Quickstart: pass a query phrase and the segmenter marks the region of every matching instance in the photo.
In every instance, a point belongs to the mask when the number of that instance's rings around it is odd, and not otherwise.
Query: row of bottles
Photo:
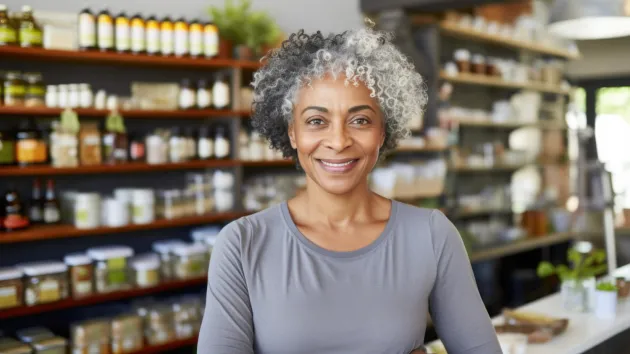
[[[42,194],[42,185],[40,179],[35,179],[33,183],[31,199],[27,211],[19,194],[16,189],[10,188],[4,193],[2,201],[2,213],[0,216],[0,229],[6,231],[13,231],[26,228],[33,224],[56,224],[60,222],[61,218],[60,207],[55,190],[54,181],[50,179],[46,181],[46,187]]]
[[[36,22],[33,16],[32,8],[26,5],[22,7],[22,12],[18,17],[10,18],[8,13],[8,9],[6,5],[0,3],[0,46],[7,45],[18,45],[22,47],[41,47],[43,43],[43,30]]]
[[[115,16],[106,10],[101,11],[96,14],[89,9],[84,9],[79,13],[78,40],[79,48],[86,50],[115,51],[121,52],[146,53],[151,55],[204,57],[211,58],[217,56],[219,52],[219,35],[217,27],[212,23],[204,23],[197,20],[189,21],[182,18],[173,21],[169,16],[159,20],[154,16],[145,18],[139,14],[129,17],[123,12]]]

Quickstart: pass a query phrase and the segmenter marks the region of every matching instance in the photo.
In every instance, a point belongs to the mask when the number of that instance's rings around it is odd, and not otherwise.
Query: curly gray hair
[[[293,107],[299,89],[309,85],[312,80],[321,78],[328,74],[335,78],[344,74],[346,83],[357,86],[362,82],[371,92],[371,96],[377,99],[385,119],[385,139],[382,152],[393,149],[399,140],[410,134],[406,123],[414,117],[420,116],[427,101],[426,86],[420,74],[416,72],[413,64],[391,43],[392,35],[365,28],[324,37],[319,31],[309,36],[302,31],[293,34],[282,44],[281,48],[273,50],[266,58],[266,64],[254,74],[253,86],[254,90],[252,121],[253,127],[269,140],[271,147],[280,150],[285,157],[295,157],[296,153],[292,148],[288,136],[288,124],[292,118]]]

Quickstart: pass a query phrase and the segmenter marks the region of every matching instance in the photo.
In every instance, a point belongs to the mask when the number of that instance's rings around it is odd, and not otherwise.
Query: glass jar
[[[221,228],[217,226],[209,226],[207,227],[199,228],[192,230],[191,234],[191,238],[195,244],[200,244],[207,248],[209,257],[211,256],[212,250],[218,236],[221,230]]]
[[[12,132],[6,131],[0,131],[0,165],[11,165],[15,163],[15,136]]]
[[[22,306],[23,304],[24,285],[22,280],[23,272],[22,270],[16,267],[8,267],[6,268],[0,268],[0,310],[9,308]]]
[[[101,215],[100,213],[101,199],[99,193],[76,193],[74,196],[74,204],[73,208],[74,212],[74,226],[79,229],[90,229],[99,227]]]
[[[16,157],[17,163],[23,166],[45,163],[48,156],[46,144],[40,131],[32,119],[25,119],[20,125],[16,134]]]
[[[149,308],[148,307],[144,320],[145,335],[148,345],[161,345],[175,340],[176,338],[173,319],[173,312],[171,307],[163,305],[155,305]]]
[[[181,194],[178,190],[166,190],[158,192],[158,197],[156,209],[156,213],[158,218],[170,219],[174,219],[183,216]]]
[[[111,340],[112,354],[119,354],[132,352],[142,349],[144,340],[143,333],[142,318],[137,315],[122,315],[112,319],[111,324]]]
[[[132,263],[132,265],[135,275],[135,285],[140,288],[153,287],[158,285],[160,281],[160,260],[158,256],[153,254],[136,258]]]
[[[41,73],[25,73],[23,77],[26,84],[24,105],[28,107],[40,107],[45,106],[45,102],[46,92],[43,82]]]
[[[52,127],[52,132],[50,136],[50,153],[52,165],[55,167],[77,167],[79,164],[79,141],[77,135],[73,132],[63,128],[58,122],[53,122]]]
[[[16,332],[16,337],[24,343],[31,344],[38,341],[45,339],[52,338],[55,336],[53,332],[48,329],[44,327],[30,327],[28,328],[22,329]]]
[[[69,293],[68,278],[68,268],[63,262],[57,262],[51,261],[47,262],[28,263],[20,266],[25,276],[25,291],[24,296],[26,305],[30,306],[58,301],[67,298]]]
[[[177,279],[188,279],[202,277],[206,275],[208,264],[208,255],[207,248],[198,244],[187,244],[173,247],[172,251],[174,256],[173,264],[174,274]]]
[[[184,339],[194,337],[199,331],[201,326],[202,316],[202,304],[200,299],[196,297],[184,297],[173,303],[172,307],[174,316],[174,322],[176,337],[179,339]]]
[[[6,338],[0,338],[0,354],[31,354],[32,350],[30,346],[17,340],[8,337]]]
[[[34,348],[34,354],[67,354],[67,349],[68,343],[66,339],[62,337],[56,336],[49,338],[44,339],[32,343],[32,347]]]
[[[4,106],[23,106],[25,102],[26,84],[21,75],[20,72],[12,71],[6,73],[4,84]]]
[[[135,224],[147,224],[152,223],[155,219],[155,199],[153,190],[149,189],[134,189],[132,193],[132,206],[133,210],[132,217],[132,222]]]
[[[110,354],[110,344],[109,340],[111,327],[109,321],[105,320],[89,320],[73,324],[71,328],[71,337],[72,343],[71,354]]]
[[[93,295],[94,270],[91,258],[86,254],[80,253],[66,255],[64,258],[64,263],[69,267],[70,279],[70,286],[73,299]]]
[[[134,252],[130,247],[124,246],[106,246],[89,249],[87,253],[95,263],[95,288],[98,293],[106,293],[130,289],[132,286],[132,282],[130,274],[130,270],[128,264],[129,258],[133,256]]]
[[[45,102],[47,107],[52,108],[60,107],[59,106],[59,102],[57,90],[57,86],[53,85],[48,85],[46,88]]]
[[[175,240],[169,240],[159,241],[152,244],[152,248],[158,255],[160,259],[160,274],[162,279],[167,280],[171,280],[175,278],[174,273],[173,266],[174,256],[172,252],[173,247],[178,246],[186,245],[184,241],[173,239]]]

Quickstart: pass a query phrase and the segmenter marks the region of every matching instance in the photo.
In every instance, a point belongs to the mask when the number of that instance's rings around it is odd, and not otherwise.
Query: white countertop
[[[529,344],[526,354],[580,354],[594,347],[621,332],[630,328],[630,299],[619,300],[617,307],[617,314],[615,319],[600,319],[592,313],[576,313],[565,310],[559,293],[557,293],[518,308],[524,310],[544,314],[549,316],[569,319],[569,324],[566,331],[547,343],[541,344]],[[624,276],[630,280],[630,264],[618,269],[613,275],[617,276]],[[501,316],[492,319],[494,323],[503,323]]]

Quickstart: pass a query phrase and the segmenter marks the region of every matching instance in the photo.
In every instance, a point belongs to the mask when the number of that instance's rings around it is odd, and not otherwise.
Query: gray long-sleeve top
[[[296,354],[301,353],[334,354],[407,354],[423,344],[428,311],[449,354],[500,354],[501,350],[494,330],[476,287],[468,257],[459,234],[454,226],[440,211],[416,208],[393,200],[390,219],[380,237],[367,247],[352,252],[333,252],[317,246],[301,234],[292,220],[286,202],[230,223],[221,232],[215,245],[209,267],[207,301],[198,344],[198,354]]]

